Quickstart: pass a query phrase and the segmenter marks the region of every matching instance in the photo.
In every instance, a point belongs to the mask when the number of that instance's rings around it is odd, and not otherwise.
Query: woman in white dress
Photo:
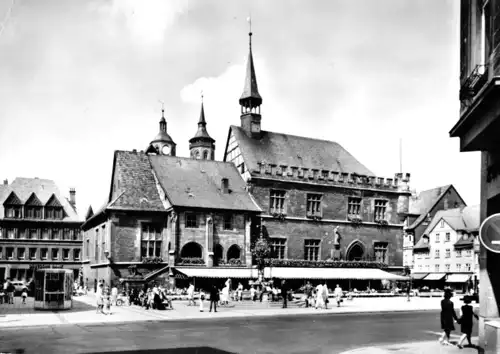
[[[324,307],[323,289],[323,285],[320,283],[316,288],[316,294],[317,294],[315,306],[316,310],[319,307]]]

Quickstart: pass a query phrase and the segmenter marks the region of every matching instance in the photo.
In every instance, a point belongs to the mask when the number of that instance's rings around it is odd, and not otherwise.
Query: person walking
[[[217,312],[217,304],[220,299],[219,295],[219,291],[216,285],[214,284],[213,284],[210,291],[210,307],[209,312],[212,312],[212,305],[214,309],[214,312]]]
[[[199,304],[199,308],[200,312],[203,312],[204,310],[204,301],[206,298],[204,291],[201,288],[199,293],[200,295]]]
[[[282,308],[287,308],[288,296],[289,288],[288,290],[288,285],[284,279],[282,282],[281,289],[281,293],[283,300],[283,304]]]
[[[343,292],[341,287],[337,284],[335,289],[334,291],[334,295],[337,303],[337,307],[340,307],[340,303],[342,302],[342,298]]]
[[[97,290],[95,294],[96,298],[96,313],[100,313],[105,314],[103,308],[104,303],[103,294],[103,285],[104,284],[100,283],[97,288]]]
[[[115,307],[117,303],[118,290],[115,284],[112,288],[111,293],[111,297],[112,303]]]
[[[471,304],[470,306],[471,300],[470,296],[464,296],[464,304],[461,308],[461,313],[460,322],[462,335],[457,345],[461,349],[463,349],[462,342],[467,338],[469,346],[472,346],[471,337],[472,330],[473,326],[473,317],[475,317],[477,321],[479,317],[475,314]]]
[[[450,335],[451,331],[455,330],[454,324],[454,320],[458,322],[458,319],[455,311],[453,302],[450,300],[454,294],[448,288],[444,293],[444,297],[441,303],[441,315],[440,313],[441,326],[444,332],[439,339],[439,343],[449,345]]]
[[[188,297],[188,301],[189,299],[188,306],[191,306],[191,303],[194,307],[196,305],[195,303],[194,296],[195,288],[194,286],[190,281],[189,286],[187,291]]]
[[[307,309],[310,305],[310,301],[311,302],[313,288],[310,282],[309,280],[305,285],[304,290],[306,297],[305,306]]]
[[[328,287],[326,281],[324,281],[323,284],[323,300],[325,309],[328,309],[329,298],[329,294]]]
[[[321,283],[317,285],[316,290],[316,296],[315,309],[317,309],[319,307],[324,307],[323,294],[323,286]]]

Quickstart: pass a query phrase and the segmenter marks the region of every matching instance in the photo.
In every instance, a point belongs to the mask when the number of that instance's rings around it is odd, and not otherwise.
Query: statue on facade
[[[340,242],[342,238],[339,232],[339,226],[336,226],[334,230],[334,245],[336,249],[340,249]]]
[[[207,248],[208,252],[213,252],[213,242],[214,244],[213,237],[213,220],[211,216],[208,216],[207,219],[206,224],[207,222]]]

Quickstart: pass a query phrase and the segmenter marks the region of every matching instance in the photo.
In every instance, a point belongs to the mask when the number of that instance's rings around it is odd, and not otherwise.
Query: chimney
[[[5,179],[3,182],[4,185],[8,185],[8,179]]]
[[[226,178],[222,178],[221,185],[221,189],[224,194],[228,194],[229,192],[229,180]]]
[[[76,203],[76,201],[75,197],[76,193],[75,188],[70,188],[69,193],[69,201],[72,206],[75,207]]]

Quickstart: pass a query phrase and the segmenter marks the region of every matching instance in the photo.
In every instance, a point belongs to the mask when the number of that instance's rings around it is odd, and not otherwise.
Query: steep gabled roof
[[[23,203],[19,198],[14,191],[12,191],[3,203],[3,205],[15,205],[22,206],[23,204]]]
[[[91,218],[94,214],[93,210],[91,205],[89,205],[85,218],[85,220],[87,220]]]
[[[156,176],[170,203],[175,206],[233,210],[260,212],[261,210],[246,189],[246,185],[237,170],[234,164],[209,160],[202,160],[158,155],[149,157],[151,164]],[[221,185],[223,177],[228,179],[230,192],[225,194],[222,190]]]
[[[163,211],[165,210],[162,203],[157,189],[149,160],[146,154],[141,152],[115,151],[113,166],[112,179],[107,208],[135,210]]]
[[[40,203],[45,205],[49,200],[53,195],[58,200],[60,205],[63,207],[65,214],[63,221],[73,221],[77,222],[81,220],[76,211],[70,204],[68,200],[61,193],[55,182],[51,180],[38,178],[29,178],[17,177],[10,185],[3,185],[3,188],[0,188],[0,219],[4,214],[4,209],[3,205],[9,195],[14,192],[21,202],[24,204],[35,194]]]
[[[25,205],[34,206],[39,206],[39,207],[43,206],[42,202],[39,199],[36,195],[37,194],[33,193],[31,195],[25,203]]]
[[[454,231],[469,231],[467,232],[477,231],[480,225],[480,220],[479,205],[475,206],[460,208],[456,208],[438,211],[424,232],[424,234],[428,234],[432,232],[438,223],[443,219]]]
[[[417,198],[410,199],[410,203],[409,214],[420,215],[407,229],[413,229],[419,225],[427,218],[428,214],[434,207],[450,189],[454,189],[458,196],[458,193],[452,184],[440,187],[437,187],[429,190],[423,191],[419,194]],[[459,196],[462,201],[464,200]]]
[[[52,195],[45,205],[45,206],[56,207],[60,207],[62,206],[60,202],[55,195]]]
[[[253,139],[245,134],[242,128],[235,126],[231,126],[229,134],[233,133],[243,156],[244,161],[251,174],[255,170],[259,170],[259,163],[263,161],[269,164],[282,165],[315,169],[331,170],[335,171],[353,173],[360,175],[375,176],[373,172],[368,169],[346,150],[342,146],[335,142],[266,131],[261,131],[261,139]]]

